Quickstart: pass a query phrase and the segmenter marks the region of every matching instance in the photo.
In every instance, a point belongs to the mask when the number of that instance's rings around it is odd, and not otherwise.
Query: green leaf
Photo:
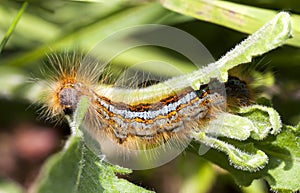
[[[261,143],[263,150],[269,155],[270,159],[268,167],[268,171],[265,177],[264,177],[268,182],[272,189],[278,191],[290,192],[294,192],[300,189],[300,154],[300,141],[299,137],[300,133],[299,125],[297,129],[297,127],[284,126],[281,133],[277,135],[275,141],[265,141]]]
[[[162,0],[162,5],[170,10],[202,20],[210,22],[224,26],[238,31],[250,34],[257,30],[261,26],[277,14],[277,11],[253,7],[236,3],[225,1],[216,0],[212,1],[199,0]],[[293,30],[293,34],[295,38],[288,40],[288,44],[300,47],[300,16],[295,14],[294,13],[292,19],[294,27]]]
[[[223,82],[227,81],[228,71],[234,67],[244,63],[251,62],[252,58],[263,54],[284,44],[287,39],[291,38],[291,32],[292,28],[291,21],[289,14],[285,12],[279,12],[275,17],[246,39],[232,49],[228,52],[221,58],[215,62],[209,64],[203,68],[181,77],[175,79],[171,79],[168,83],[169,84],[176,88],[176,84],[182,85],[183,82],[186,82],[191,83],[194,89],[198,89],[200,85],[209,83],[210,79],[215,77],[219,78]]]
[[[74,193],[80,193],[103,192],[114,193],[125,192],[148,193],[152,192],[137,186],[123,179],[119,179],[114,173],[118,173],[127,174],[131,172],[130,170],[116,166],[109,165],[104,162],[86,147],[80,137],[73,136],[69,138],[66,148],[61,152],[55,155],[47,161],[37,182],[36,183],[34,192],[41,193],[67,193],[65,192]]]
[[[249,119],[236,115],[228,113],[220,113],[216,118],[216,119],[210,121],[209,125],[204,129],[205,133],[219,136],[220,137],[225,137],[238,140],[245,140],[249,138],[252,131],[256,130],[255,126],[253,124]]]
[[[205,158],[217,164],[225,169],[229,171],[239,185],[244,186],[249,186],[254,179],[258,179],[265,178],[268,182],[272,189],[281,192],[294,192],[300,189],[300,183],[299,185],[300,177],[299,173],[300,169],[300,156],[299,139],[300,131],[299,127],[294,127],[283,125],[281,133],[275,136],[270,136],[265,139],[261,141],[254,141],[250,140],[254,147],[261,150],[266,153],[269,158],[268,164],[261,170],[251,173],[233,168],[228,162],[228,158],[224,154],[220,154],[217,150],[211,149],[204,155]],[[240,142],[229,140],[229,142],[235,146],[239,148],[244,145]]]
[[[229,163],[234,167],[240,170],[249,171],[251,172],[256,171],[264,167],[268,162],[268,157],[263,151],[259,150],[252,145],[254,144],[244,144],[242,148],[238,148],[222,140],[220,140],[214,137],[207,136],[204,132],[200,132],[194,135],[195,139],[208,146],[223,152],[227,154],[228,155]]]
[[[263,150],[254,146],[254,144],[249,142],[239,143],[239,141],[244,141],[251,138],[258,140],[262,140],[270,134],[275,135],[279,133],[282,126],[279,114],[272,108],[258,105],[253,105],[251,106],[239,108],[239,115],[229,114],[231,113],[221,113],[214,119],[203,129],[199,132],[192,135],[195,139],[208,146],[214,148],[227,154],[230,164],[241,170],[253,172],[264,168],[268,161],[268,157]],[[238,141],[230,141],[222,138],[217,140],[217,137],[225,137],[228,139],[233,139]]]
[[[153,193],[153,191],[149,191],[142,188],[138,186],[134,185],[130,183],[126,180],[117,178],[114,173],[115,172],[126,174],[130,173],[132,172],[128,169],[126,169],[116,166],[112,166],[108,167],[102,164],[103,165],[98,164],[99,167],[101,168],[103,176],[105,176],[101,183],[103,186],[105,190],[105,192],[110,193],[130,193],[134,192],[139,193]]]
[[[257,105],[251,105],[253,106],[243,107],[239,109],[239,113],[243,116],[246,117],[251,120],[256,129],[252,132],[251,136],[253,139],[260,140],[264,138],[269,134],[273,134],[274,135],[279,133],[282,126],[281,120],[279,115],[273,108]]]

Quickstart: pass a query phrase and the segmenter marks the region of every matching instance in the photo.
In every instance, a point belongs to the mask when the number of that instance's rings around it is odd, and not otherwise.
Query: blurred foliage
[[[4,105],[9,102],[13,104],[24,103],[30,105],[37,100],[30,95],[36,89],[28,84],[27,77],[35,77],[42,65],[46,53],[58,50],[70,49],[89,50],[99,41],[114,32],[125,27],[152,23],[171,25],[192,34],[206,46],[217,60],[236,44],[246,37],[248,33],[252,33],[279,11],[286,10],[292,14],[295,28],[294,39],[289,42],[289,46],[283,46],[255,60],[266,65],[273,71],[276,78],[275,84],[265,92],[266,96],[272,98],[275,109],[278,110],[284,122],[290,124],[297,124],[300,120],[300,64],[299,35],[300,19],[296,13],[300,13],[300,2],[291,0],[284,1],[268,0],[211,1],[210,6],[213,11],[202,8],[200,20],[186,15],[196,16],[183,9],[192,6],[197,7],[196,3],[202,3],[204,6],[207,1],[163,1],[160,3],[152,1],[123,1],[119,0],[111,1],[47,1],[31,0],[12,33],[0,56],[0,91],[1,105],[0,112],[1,120],[16,122],[20,121],[20,114],[24,114],[25,109],[17,111]],[[136,172],[136,179],[145,179],[142,183],[147,187],[155,187],[156,192],[168,192],[168,188],[164,187],[163,181],[180,179],[182,185],[176,189],[180,192],[216,192],[220,190],[224,192],[252,192],[265,191],[266,187],[263,181],[253,183],[253,188],[240,189],[230,181],[228,184],[221,184],[229,178],[220,168],[214,167],[203,159],[192,157],[189,159],[177,159],[169,165],[174,169],[167,169],[167,178],[155,171]],[[156,57],[173,64],[186,72],[194,69],[191,63],[185,59],[171,52],[161,50],[157,48],[143,49],[131,53],[129,52],[115,59],[112,66],[119,70],[150,58]],[[23,3],[22,1],[2,0],[0,7],[0,39],[5,37]],[[220,165],[224,164],[227,159],[214,152],[210,152],[207,157],[211,156]],[[290,131],[278,136],[282,141],[286,138],[297,138],[297,132]],[[285,167],[282,162],[279,168],[270,172],[276,175],[284,174]],[[173,6],[175,2],[181,3],[181,10],[175,10]],[[246,18],[242,26],[234,22]],[[286,147],[293,152],[296,148],[290,144]],[[255,174],[253,178],[260,178],[261,173]],[[295,175],[288,173],[281,177],[286,180],[286,175]],[[201,184],[192,190],[193,184]],[[276,165],[276,158],[270,162]],[[170,181],[169,186],[177,186]],[[231,19],[234,12],[236,19]],[[189,167],[194,164],[198,167]],[[4,125],[1,121],[0,128]],[[154,72],[161,69],[153,69]],[[170,10],[179,11],[176,13]],[[243,4],[248,4],[246,8]]]
[[[20,185],[8,180],[0,179],[0,192],[7,193],[22,193],[24,191]]]

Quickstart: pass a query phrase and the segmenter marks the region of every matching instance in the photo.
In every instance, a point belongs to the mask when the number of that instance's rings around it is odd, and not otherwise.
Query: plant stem
[[[11,35],[12,35],[12,33],[21,17],[26,8],[28,4],[28,2],[24,1],[20,9],[17,14],[12,23],[8,29],[6,33],[1,42],[0,47],[0,53],[2,53],[3,49]]]

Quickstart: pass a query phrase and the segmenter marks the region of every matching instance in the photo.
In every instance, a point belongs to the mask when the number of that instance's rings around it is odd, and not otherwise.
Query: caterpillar
[[[214,119],[219,112],[230,110],[230,106],[248,105],[251,100],[251,92],[247,83],[234,76],[229,76],[228,81],[223,84],[216,78],[212,78],[208,84],[198,84],[201,86],[195,87],[192,82],[185,81],[174,84],[178,77],[145,87],[141,88],[122,88],[104,84],[103,80],[99,80],[99,75],[104,79],[108,76],[103,76],[104,71],[104,67],[95,62],[84,59],[86,57],[82,55],[70,54],[64,54],[60,55],[54,54],[49,56],[50,66],[47,70],[49,81],[45,88],[43,100],[45,116],[60,117],[69,116],[73,114],[81,97],[86,96],[89,100],[89,107],[83,122],[91,136],[103,146],[110,140],[111,145],[109,146],[107,154],[112,153],[114,157],[121,152],[120,156],[123,157],[131,151],[152,149],[163,144],[168,144],[163,148],[165,152],[173,148],[182,150],[188,145],[191,139],[190,133],[199,130],[209,124],[209,120]],[[184,75],[178,78],[186,79]],[[116,151],[110,150],[117,147]]]

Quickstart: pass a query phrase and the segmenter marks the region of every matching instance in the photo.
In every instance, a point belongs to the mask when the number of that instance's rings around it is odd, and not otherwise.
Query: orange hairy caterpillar
[[[82,60],[83,56],[71,55],[54,55],[49,56],[52,69],[51,80],[47,94],[44,98],[44,103],[48,113],[52,115],[69,115],[74,112],[81,97],[86,95],[89,99],[90,106],[85,117],[84,123],[91,131],[93,135],[110,138],[117,144],[124,146],[130,149],[148,148],[165,142],[172,138],[180,143],[185,144],[189,139],[189,133],[193,130],[199,130],[203,125],[207,124],[205,120],[214,117],[217,112],[222,111],[226,102],[226,94],[222,93],[222,89],[220,83],[217,79],[212,79],[210,83],[201,85],[198,89],[194,89],[190,86],[179,88],[164,87],[160,88],[155,88],[156,85],[144,88],[123,89],[101,84],[98,78],[103,71],[103,67],[94,62],[90,62],[85,63],[86,60]],[[241,103],[247,104],[250,96],[246,83],[235,77],[229,76],[228,80],[225,84],[225,88],[231,98],[240,98]],[[156,94],[151,94],[152,89],[156,89]]]

